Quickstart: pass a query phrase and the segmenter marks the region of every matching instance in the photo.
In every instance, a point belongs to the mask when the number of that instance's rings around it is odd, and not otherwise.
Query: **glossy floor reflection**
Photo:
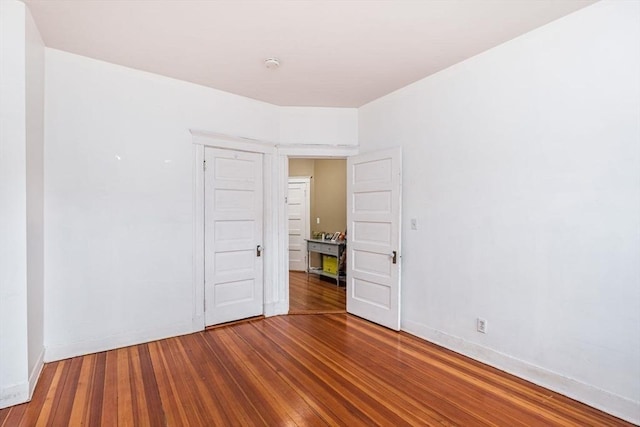
[[[313,274],[308,275],[304,272],[289,271],[289,276],[289,302],[290,306],[289,313],[294,314],[325,313],[341,313],[345,312],[346,303],[345,300],[346,296],[344,282],[338,287],[334,280],[327,280]]]
[[[395,332],[347,314],[324,314],[320,315],[278,316],[236,324],[202,332],[46,364],[31,403],[0,410],[0,426],[126,426],[327,426],[402,426],[455,425],[546,426],[629,425],[613,417],[542,388],[404,333]]]

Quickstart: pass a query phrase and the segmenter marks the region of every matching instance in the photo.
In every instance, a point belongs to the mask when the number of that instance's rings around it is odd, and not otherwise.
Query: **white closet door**
[[[263,198],[262,155],[258,153],[251,153],[220,149],[205,148],[206,167],[205,176],[205,324],[208,326],[263,314],[263,259],[261,249],[263,234]]]

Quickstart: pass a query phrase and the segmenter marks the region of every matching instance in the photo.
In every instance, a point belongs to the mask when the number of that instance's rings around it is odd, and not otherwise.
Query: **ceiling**
[[[164,0],[26,0],[46,46],[117,64],[203,85],[279,105],[302,106],[357,107],[594,2],[590,0],[264,0],[222,0],[218,1]],[[265,68],[264,60],[272,55],[280,59],[282,65],[275,70]]]

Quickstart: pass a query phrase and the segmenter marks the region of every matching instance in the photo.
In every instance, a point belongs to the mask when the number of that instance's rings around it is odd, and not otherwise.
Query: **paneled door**
[[[310,180],[308,177],[296,178],[289,178],[287,199],[288,219],[289,251],[289,270],[298,271],[306,271],[307,265],[307,252],[305,239],[309,239],[309,229],[310,201],[309,188]]]
[[[263,223],[263,203],[262,154],[210,148],[205,148],[205,324],[208,326],[263,314],[263,259],[262,255]]]
[[[349,157],[347,161],[347,220],[348,224],[347,291],[347,311],[351,313],[392,329],[400,330],[400,284],[401,188],[401,149],[398,148]]]

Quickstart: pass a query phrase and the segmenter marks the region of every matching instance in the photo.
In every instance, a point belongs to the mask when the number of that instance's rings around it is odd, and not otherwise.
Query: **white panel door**
[[[309,191],[309,178],[289,178],[287,202],[288,216],[289,254],[289,270],[300,271],[306,271],[307,265],[307,252],[305,239],[309,239],[309,206],[310,202]]]
[[[262,250],[263,216],[262,155],[258,153],[251,153],[220,149],[206,148],[205,153],[206,168],[205,173],[205,322],[206,326],[232,321],[263,314],[263,263]]]
[[[347,267],[347,308],[348,312],[395,330],[400,329],[400,282],[401,188],[401,149],[397,148],[355,156],[348,158],[347,193],[348,248]]]

